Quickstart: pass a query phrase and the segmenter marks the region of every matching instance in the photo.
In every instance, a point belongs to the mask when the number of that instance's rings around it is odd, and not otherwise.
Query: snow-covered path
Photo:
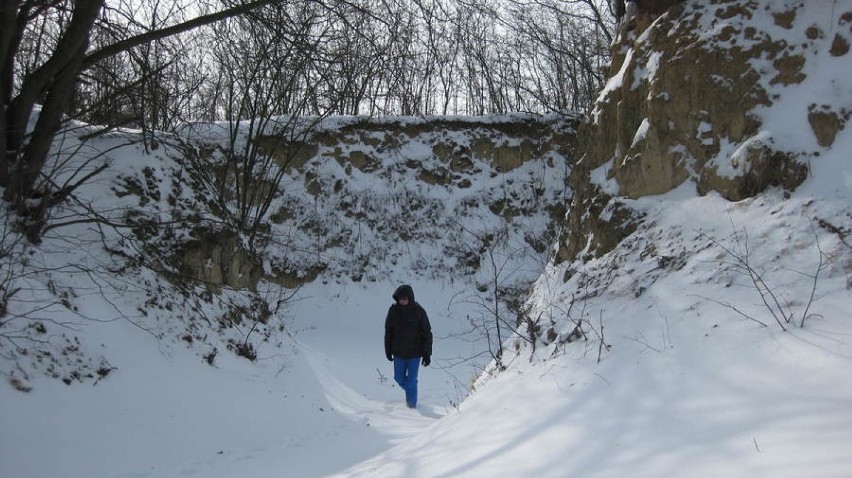
[[[66,386],[61,381],[35,377],[30,393],[20,393],[7,386],[0,389],[0,476],[19,478],[203,477],[210,478],[323,477],[353,466],[428,428],[452,409],[451,402],[461,399],[466,389],[459,382],[469,381],[475,372],[474,364],[453,360],[470,352],[476,345],[451,337],[467,325],[448,309],[446,297],[455,295],[438,284],[414,284],[418,300],[428,308],[436,335],[434,365],[421,369],[421,406],[415,411],[406,408],[382,349],[383,322],[394,284],[349,286],[343,294],[337,285],[309,285],[286,313],[292,340],[277,348],[265,343],[258,348],[259,360],[253,364],[227,351],[218,354],[214,368],[203,363],[197,351],[182,344],[163,346],[144,332],[125,322],[84,324],[91,336],[97,336],[111,354],[116,371],[97,383]]]
[[[391,364],[385,359],[383,345],[384,319],[391,301],[390,295],[398,284],[347,285],[343,291],[336,288],[345,286],[313,287],[303,295],[308,299],[303,302],[296,301],[292,309],[295,318],[293,326],[301,351],[327,392],[330,403],[336,403],[344,410],[361,407],[369,409],[373,400],[385,404],[403,401],[402,393],[393,381]],[[472,358],[485,349],[476,334],[463,335],[469,328],[466,317],[472,313],[470,305],[456,301],[450,305],[449,298],[457,296],[459,290],[449,289],[438,282],[414,282],[416,300],[426,308],[433,328],[435,348],[431,367],[421,367],[420,386],[420,411],[431,416],[443,416],[453,404],[457,404],[466,394],[472,382],[487,363],[487,357]],[[368,400],[367,402],[355,400],[356,395]]]
[[[441,409],[433,404],[422,405],[416,410],[408,409],[399,399],[387,401],[372,398],[352,388],[335,375],[328,365],[328,359],[321,354],[303,345],[301,350],[319,382],[326,400],[333,410],[356,423],[360,423],[392,438],[392,441],[408,437],[428,426],[433,421],[442,416]],[[383,378],[381,384],[385,384],[388,380]]]

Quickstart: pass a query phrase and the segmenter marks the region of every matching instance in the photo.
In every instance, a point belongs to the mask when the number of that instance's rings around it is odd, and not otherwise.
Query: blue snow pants
[[[403,358],[394,357],[394,379],[399,386],[404,390],[407,404],[411,408],[415,408],[417,404],[417,381],[420,362],[420,358],[403,359]]]

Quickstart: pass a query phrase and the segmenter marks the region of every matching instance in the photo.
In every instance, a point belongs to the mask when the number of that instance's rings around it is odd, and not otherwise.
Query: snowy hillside
[[[126,131],[96,140],[113,165],[53,220],[70,224],[50,231],[38,246],[24,246],[6,227],[3,241],[6,308],[0,346],[5,384],[0,387],[0,476],[7,477],[490,477],[848,477],[852,475],[852,137],[850,127],[852,54],[840,53],[852,40],[852,6],[843,2],[751,1],[693,0],[678,8],[712,40],[727,38],[718,48],[740,48],[759,30],[803,57],[793,81],[775,81],[776,67],[752,57],[759,83],[773,101],[753,107],[755,130],[733,141],[723,121],[663,123],[695,140],[676,151],[706,154],[706,165],[688,161],[675,188],[643,195],[628,170],[656,159],[647,152],[678,135],[663,132],[655,120],[619,125],[625,153],[636,160],[618,163],[609,156],[587,167],[589,186],[607,197],[596,211],[575,210],[579,221],[607,222],[623,208],[633,211],[631,229],[606,252],[587,229],[563,232],[561,244],[542,250],[537,244],[556,232],[550,217],[575,190],[564,188],[572,158],[557,149],[513,169],[455,150],[462,171],[430,155],[442,141],[472,148],[482,133],[411,135],[397,145],[376,131],[355,133],[338,147],[322,142],[311,158],[286,175],[262,240],[228,242],[226,227],[202,229],[217,221],[215,189],[181,167],[185,144],[162,143],[146,152]],[[421,399],[417,410],[406,409],[382,350],[382,325],[394,287],[408,282],[431,319],[435,337],[433,364],[421,370]],[[738,201],[705,187],[699,165],[730,179],[749,175],[749,144],[784,152],[808,173],[793,191],[770,183],[762,193]],[[614,76],[600,97],[633,87],[653,105],[643,88],[664,76],[655,68],[678,51],[654,50],[667,36],[654,27],[630,40],[623,74]],[[507,319],[519,332],[500,345],[487,338],[493,284],[505,289],[530,285],[520,316]],[[839,121],[829,143],[807,120],[813,104]],[[106,218],[136,221],[131,230],[75,221],[93,211]],[[517,134],[485,125],[491,144],[521,145]],[[577,254],[547,263],[569,237]],[[236,250],[259,251],[260,265],[229,255]],[[280,283],[314,275],[318,277],[294,292]],[[343,131],[350,120],[333,119],[330,128]],[[221,264],[242,260],[229,277]],[[61,146],[74,151],[76,135],[67,136]],[[228,285],[251,276],[251,288]],[[411,229],[398,226],[416,210]],[[505,347],[499,364],[492,360],[498,345]],[[205,139],[225,138],[210,127]],[[215,254],[198,246],[215,242]],[[666,84],[690,85],[682,77]]]
[[[90,382],[110,373],[112,357],[87,329],[89,325],[103,321],[127,322],[164,342],[181,341],[210,363],[225,349],[251,357],[266,343],[281,344],[292,332],[286,307],[302,284],[313,281],[332,284],[385,281],[397,277],[458,284],[463,293],[451,293],[457,303],[481,303],[495,285],[508,294],[523,292],[542,271],[551,254],[547,246],[556,238],[556,221],[570,192],[565,185],[569,169],[564,147],[554,145],[554,137],[571,138],[573,118],[537,118],[520,115],[508,117],[371,120],[328,117],[312,129],[313,155],[282,170],[272,163],[278,186],[265,212],[234,199],[238,192],[221,194],[212,171],[227,170],[228,128],[222,124],[193,126],[191,140],[164,135],[152,145],[142,143],[140,134],[130,131],[107,134],[81,147],[80,138],[98,129],[82,124],[62,138],[59,170],[69,176],[104,163],[110,167],[80,189],[77,201],[58,211],[41,244],[29,246],[11,233],[13,216],[4,217],[7,227],[3,240],[8,277],[6,306],[11,318],[5,322],[2,369],[8,378],[26,389],[31,376],[45,374],[67,382]],[[260,218],[253,230],[236,223],[246,210]],[[250,125],[241,125],[235,141],[248,145]],[[441,158],[430,153],[441,146],[448,150]],[[262,191],[266,184],[264,179],[251,186]],[[266,138],[280,133],[270,125]]]
[[[165,136],[146,148],[135,131],[123,131],[100,137],[80,151],[78,138],[97,129],[83,124],[62,138],[62,151],[74,152],[64,170],[107,162],[111,167],[79,191],[80,202],[63,208],[39,245],[17,241],[7,225],[5,262],[8,317],[2,324],[3,410],[3,476],[175,476],[202,469],[209,476],[274,476],[275,469],[305,477],[331,473],[375,454],[455,409],[490,360],[488,334],[489,298],[497,287],[509,294],[525,290],[546,266],[565,194],[568,162],[562,146],[554,147],[552,136],[571,134],[570,120],[520,117],[399,119],[388,122],[332,117],[316,127],[315,135],[340,136],[333,141],[320,139],[313,156],[287,170],[270,209],[271,218],[252,245],[229,231],[221,204],[198,164],[185,164],[188,147],[215,151],[206,168],[218,168],[227,135],[223,125],[195,126],[193,143]],[[410,282],[431,317],[438,345],[432,367],[423,375],[421,415],[395,409],[398,393],[382,348],[382,331],[391,292],[402,282]],[[442,162],[429,156],[429,150],[451,144]],[[370,137],[346,146],[349,135]],[[328,445],[342,451],[324,459]],[[262,260],[257,273],[250,251]],[[307,282],[300,288],[290,288],[300,277]],[[128,222],[129,228],[107,226]]]
[[[568,266],[553,267],[538,281],[529,312],[544,330],[553,326],[555,341],[534,350],[522,340],[507,372],[482,381],[456,414],[444,418],[417,437],[336,476],[414,476],[681,477],[847,477],[852,469],[852,457],[848,452],[852,439],[852,341],[849,239],[817,226],[818,218],[842,222],[849,232],[849,198],[843,201],[796,197],[785,202],[778,193],[732,205],[719,197],[696,197],[689,191],[642,202],[651,219],[618,250],[575,271],[569,281],[563,282]],[[750,249],[749,261],[794,314],[785,333],[774,320],[747,274],[721,246],[740,252]],[[820,248],[824,256],[812,304],[809,298],[820,263]],[[584,334],[571,335],[578,325]]]

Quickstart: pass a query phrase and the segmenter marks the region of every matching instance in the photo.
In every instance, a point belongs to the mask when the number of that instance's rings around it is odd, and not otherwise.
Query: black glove
[[[423,356],[421,362],[424,367],[428,367],[430,365],[431,361],[431,360],[430,356]]]
[[[393,355],[389,353],[388,354],[387,352],[386,357],[388,361],[393,361]]]

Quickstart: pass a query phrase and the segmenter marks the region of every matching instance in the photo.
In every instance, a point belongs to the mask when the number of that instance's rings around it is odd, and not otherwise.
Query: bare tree
[[[231,230],[244,234],[246,245],[252,248],[268,219],[268,213],[273,200],[281,194],[281,183],[293,158],[301,154],[307,139],[324,116],[345,107],[357,108],[359,95],[355,86],[361,75],[353,71],[352,84],[338,83],[338,73],[352,64],[347,49],[339,50],[337,46],[348,44],[340,35],[341,17],[349,11],[324,8],[308,0],[289,4],[270,5],[252,14],[222,22],[215,27],[215,37],[230,39],[213,45],[211,60],[222,80],[218,94],[219,106],[227,122],[227,141],[214,158],[190,146],[186,152],[193,166],[190,170],[210,192],[216,203],[214,208],[225,220]]]
[[[83,71],[110,57],[141,45],[247,12],[277,0],[257,0],[241,4],[166,27],[150,30],[115,42],[89,52],[90,40],[97,23],[105,20],[103,16],[105,0],[72,1],[68,0],[41,1],[33,0],[3,1],[0,10],[0,78],[0,93],[5,111],[3,126],[0,130],[0,150],[4,151],[0,165],[0,186],[5,188],[4,199],[13,204],[31,241],[38,241],[49,209],[67,198],[79,184],[71,184],[61,190],[54,190],[43,172],[55,136],[61,129]],[[18,60],[24,37],[33,37],[37,43],[29,47],[39,52],[40,63],[30,64],[26,73]]]
[[[251,35],[280,24],[293,39],[285,51],[311,52],[277,64],[286,70],[264,72],[279,77],[258,85],[275,112],[319,114],[483,114],[515,111],[558,112],[589,107],[601,82],[615,23],[606,0],[544,0],[496,2],[492,0],[381,0],[345,1],[224,0],[219,10],[184,9],[187,3],[146,0],[141,11],[130,1],[12,0],[0,5],[0,94],[5,108],[0,137],[0,187],[5,188],[4,197],[16,209],[30,240],[38,241],[49,210],[69,196],[79,184],[56,190],[44,173],[54,139],[69,117],[111,125],[129,124],[150,131],[173,128],[185,118],[222,119],[228,112],[229,95],[235,92],[226,71],[219,70],[204,75],[202,66],[210,42],[223,40],[210,30],[194,36],[188,32],[277,3],[281,8],[251,17],[251,22],[263,26]],[[251,55],[276,53],[259,44]]]

